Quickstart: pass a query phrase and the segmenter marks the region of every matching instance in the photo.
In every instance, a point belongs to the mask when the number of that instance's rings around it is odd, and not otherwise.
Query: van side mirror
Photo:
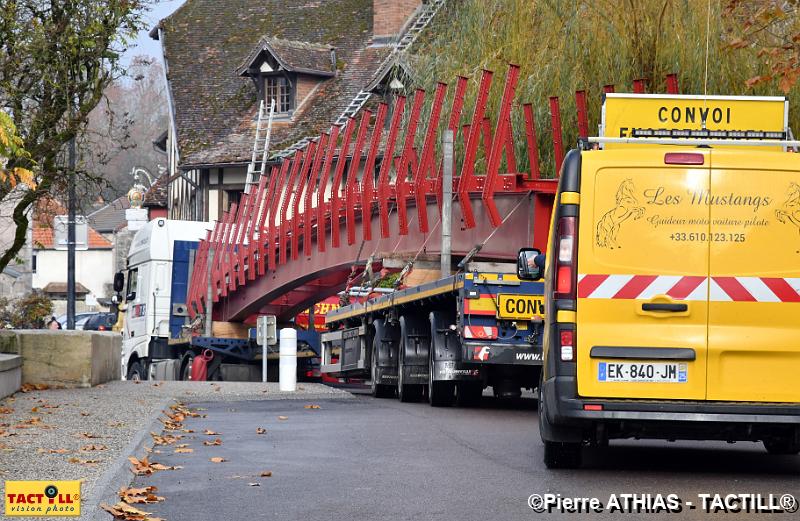
[[[133,292],[128,293],[125,300],[128,302],[135,300],[136,296],[136,292],[135,291]]]
[[[519,250],[517,262],[517,275],[522,280],[537,280],[541,279],[544,271],[545,257],[538,249],[532,248],[523,248]]]
[[[123,272],[118,272],[114,274],[113,285],[113,290],[118,293],[122,291],[124,287],[124,283],[125,281]]]

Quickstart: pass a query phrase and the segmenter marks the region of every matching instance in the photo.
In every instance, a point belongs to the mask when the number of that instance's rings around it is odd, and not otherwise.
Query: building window
[[[31,265],[32,273],[36,273],[37,271],[37,255],[33,252],[31,259]]]
[[[265,100],[268,104],[271,99],[275,99],[276,103],[275,111],[278,113],[286,113],[293,109],[293,95],[291,85],[287,77],[282,75],[270,75],[264,77],[264,86]]]

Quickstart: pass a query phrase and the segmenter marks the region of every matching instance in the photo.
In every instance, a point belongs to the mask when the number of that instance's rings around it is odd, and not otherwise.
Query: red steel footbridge
[[[559,173],[546,180],[540,170],[533,105],[514,101],[520,74],[519,66],[509,65],[505,78],[497,115],[486,114],[495,73],[485,69],[479,77],[473,110],[465,108],[469,78],[458,77],[453,87],[438,82],[422,118],[428,93],[418,88],[410,97],[396,96],[391,106],[384,102],[312,139],[269,169],[266,155],[259,164],[260,175],[247,188],[238,204],[232,204],[198,247],[187,297],[189,316],[205,314],[211,305],[213,320],[251,323],[258,314],[273,314],[286,321],[310,306],[340,292],[359,279],[385,268],[407,272],[412,263],[440,256],[444,165],[441,143],[444,130],[453,131],[456,154],[453,173],[452,254],[455,259],[479,251],[475,258],[490,261],[512,261],[520,247],[533,246],[545,250],[551,210]],[[559,98],[549,98],[555,165],[560,165],[564,155]],[[575,93],[579,136],[589,135],[585,90]],[[528,172],[518,170],[518,141],[527,154]],[[677,92],[676,75],[667,77],[668,91]],[[644,81],[637,80],[633,91],[644,92]]]

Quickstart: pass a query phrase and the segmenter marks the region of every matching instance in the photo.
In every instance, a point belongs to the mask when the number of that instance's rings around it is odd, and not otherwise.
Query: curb
[[[99,507],[101,501],[114,505],[117,501],[117,492],[120,487],[129,485],[134,477],[128,467],[128,457],[141,452],[149,439],[149,433],[154,430],[154,425],[158,423],[158,419],[172,402],[177,399],[169,398],[161,402],[154,413],[147,418],[144,427],[137,432],[119,456],[95,483],[87,499],[83,502],[81,518],[94,521],[109,521],[111,515]]]

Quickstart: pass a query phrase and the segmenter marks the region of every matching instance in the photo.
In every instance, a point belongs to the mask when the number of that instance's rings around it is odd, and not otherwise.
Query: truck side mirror
[[[122,291],[124,287],[124,283],[125,281],[123,272],[118,272],[114,274],[113,285],[113,290],[118,293]]]
[[[538,280],[542,278],[544,267],[544,256],[538,249],[532,248],[523,248],[519,250],[517,262],[517,274],[520,279],[525,280]]]
[[[135,292],[130,292],[126,297],[126,302],[129,302],[135,300],[136,296],[136,292],[134,291]]]

